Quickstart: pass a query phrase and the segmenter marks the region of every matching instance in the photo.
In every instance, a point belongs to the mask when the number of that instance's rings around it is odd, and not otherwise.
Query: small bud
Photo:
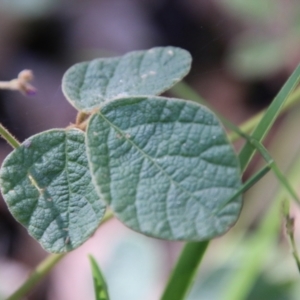
[[[27,96],[31,96],[36,94],[37,91],[35,87],[33,87],[29,82],[34,79],[33,78],[33,74],[31,70],[24,70],[19,73],[18,78],[12,80],[7,82],[0,82],[0,89],[18,90],[19,91],[23,94]]]
[[[19,73],[18,78],[19,91],[24,94],[28,96],[31,96],[36,94],[36,90],[29,82],[33,80],[33,74],[31,70],[24,70]]]
[[[20,72],[18,76],[19,79],[23,81],[28,82],[33,80],[33,72],[30,70],[24,70]]]
[[[26,95],[28,96],[32,96],[36,95],[37,91],[36,88],[35,88],[31,85],[27,83],[23,88],[21,91],[22,92]]]

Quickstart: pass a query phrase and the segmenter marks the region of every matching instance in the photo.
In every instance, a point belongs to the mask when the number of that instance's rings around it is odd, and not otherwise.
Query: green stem
[[[9,297],[5,300],[20,300],[38,284],[53,268],[67,253],[62,253],[60,254],[52,254],[48,256],[45,260],[40,263],[27,279],[23,284],[21,287],[20,287]],[[101,225],[103,224],[109,220],[113,217],[113,215],[109,210],[105,215],[101,223]]]
[[[14,136],[13,138],[13,136],[0,122],[0,135],[14,148],[16,148],[20,146],[20,144]]]
[[[27,293],[31,291],[33,287],[45,277],[48,273],[65,255],[66,254],[52,254],[47,257],[44,261],[40,263],[36,269],[34,270],[26,281],[16,292],[6,299],[7,300],[18,300],[23,298]]]
[[[299,274],[300,272],[300,261],[298,252],[294,237],[294,234],[291,234],[289,235],[290,239],[291,245],[293,252],[293,256],[295,260],[298,270]]]
[[[286,232],[289,238],[293,256],[295,260],[298,270],[299,273],[300,271],[300,261],[298,252],[294,237],[294,229],[295,231],[294,225],[295,221],[294,217],[291,217],[290,214],[290,204],[288,200],[286,199],[284,199],[283,204],[283,208],[285,217],[286,225]]]
[[[241,131],[248,134],[252,132],[256,126],[261,120],[265,114],[267,110],[263,110],[251,118],[247,121],[241,124],[239,127]],[[285,112],[289,110],[296,105],[299,104],[300,96],[300,88],[296,90],[295,90],[293,94],[289,97],[281,110],[281,113]],[[229,135],[231,141],[234,142],[240,138],[240,137],[239,133],[235,132],[231,132]]]
[[[257,125],[254,130],[250,136],[259,142],[261,142],[266,135],[278,116],[281,112],[284,105],[288,98],[294,90],[299,83],[300,79],[300,64],[298,66],[281,89],[270,105],[267,109],[263,117]],[[243,147],[239,154],[241,168],[242,172],[246,169],[250,161],[254,154],[256,149],[248,140]]]
[[[184,299],[188,291],[197,272],[198,267],[207,248],[209,244],[209,241],[202,241],[204,242],[187,243],[184,247],[170,278],[161,300],[179,300]]]
[[[281,171],[274,160],[264,146],[259,142],[254,139],[251,139],[250,143],[252,143],[259,152],[270,167],[272,169],[279,181],[290,195],[297,203],[299,206],[300,202],[300,201],[296,191],[292,187],[287,179]]]
[[[234,200],[249,189],[255,184],[270,171],[271,167],[268,165],[267,165],[263,167],[256,173],[250,178],[238,189],[236,193],[235,193],[225,202],[215,210],[215,212],[219,212],[220,211],[229,203]]]

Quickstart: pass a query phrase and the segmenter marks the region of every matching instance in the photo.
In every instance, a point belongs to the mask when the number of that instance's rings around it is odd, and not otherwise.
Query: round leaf
[[[239,163],[222,127],[212,112],[196,103],[181,100],[158,97],[136,97],[138,98],[119,99],[107,103],[96,113],[90,119],[87,131],[87,154],[94,183],[101,196],[111,207],[118,218],[129,227],[139,232],[155,237],[173,240],[189,240],[196,241],[210,239],[227,231],[237,220],[242,204],[241,196],[233,197],[238,191],[241,185]]]
[[[4,160],[0,174],[0,182],[2,193],[10,211],[17,220],[28,229],[29,233],[49,252],[63,252],[72,250],[82,244],[97,228],[105,212],[105,206],[97,194],[91,181],[85,149],[84,138],[84,133],[75,129],[70,130],[51,130],[33,136],[24,142],[20,147],[16,149]]]
[[[116,98],[126,97],[140,95],[158,95],[170,88],[184,77],[189,72],[191,64],[191,57],[189,53],[183,49],[172,47],[159,47],[144,51],[138,51],[132,52],[120,57],[96,59],[92,61],[75,64],[64,74],[62,86],[65,96],[76,109],[88,112],[100,106],[104,101]]]

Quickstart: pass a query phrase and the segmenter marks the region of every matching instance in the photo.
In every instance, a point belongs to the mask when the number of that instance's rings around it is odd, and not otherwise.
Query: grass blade
[[[286,100],[292,92],[296,87],[299,82],[300,78],[300,64],[296,69],[281,89],[278,94],[273,101],[266,111],[266,112],[254,130],[251,136],[253,138],[260,142],[261,142],[268,132],[275,120],[279,114]],[[256,149],[248,140],[241,151],[239,155],[240,162],[242,173],[246,169],[250,161],[254,154]]]
[[[209,244],[209,241],[202,242],[192,243],[187,243],[184,247],[170,278],[161,300],[183,300],[188,292],[191,285],[196,274],[201,261],[207,248]]]
[[[95,300],[109,300],[109,296],[108,292],[107,285],[99,267],[96,261],[93,257],[94,256],[89,255],[90,264],[91,264],[93,278],[95,294]]]

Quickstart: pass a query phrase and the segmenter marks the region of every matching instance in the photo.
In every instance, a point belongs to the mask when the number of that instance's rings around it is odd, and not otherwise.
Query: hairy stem
[[[299,272],[300,272],[300,261],[297,247],[294,236],[294,232],[295,228],[294,229],[295,218],[290,216],[290,204],[288,200],[286,199],[284,199],[283,204],[283,210],[285,218],[286,228],[286,233],[290,241],[290,245],[292,249],[292,253],[294,258]]]
[[[14,136],[0,123],[0,134],[7,142],[8,143],[14,148],[16,148],[20,146],[20,144]]]
[[[6,299],[7,300],[18,300],[23,298],[27,293],[31,291],[33,287],[45,277],[49,272],[65,255],[66,254],[50,254],[45,260],[40,263],[37,267],[31,274],[26,281],[16,292]]]
[[[17,300],[24,299],[22,298],[35,287],[53,268],[67,253],[63,253],[59,254],[50,254],[45,260],[40,263],[30,275],[24,283],[9,297],[5,300]],[[112,212],[108,211],[105,215],[101,223],[101,225],[110,220],[113,216]]]
[[[0,89],[18,91],[25,95],[30,96],[35,94],[36,90],[29,82],[33,80],[33,74],[31,70],[24,70],[19,73],[17,78],[10,81],[0,81]]]

